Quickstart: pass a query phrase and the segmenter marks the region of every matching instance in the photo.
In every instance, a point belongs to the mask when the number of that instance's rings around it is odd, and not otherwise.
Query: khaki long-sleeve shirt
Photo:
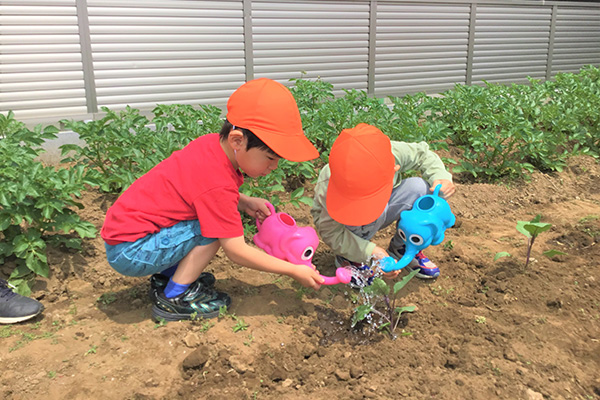
[[[314,201],[311,213],[313,217],[315,227],[321,238],[333,251],[336,255],[340,255],[350,260],[366,262],[371,256],[376,245],[372,242],[361,238],[350,232],[347,228],[330,217],[326,207],[327,190],[331,172],[328,164],[320,172],[315,188]],[[452,180],[452,176],[446,169],[439,156],[429,149],[428,144],[424,142],[410,143],[392,141],[392,152],[400,168],[394,177],[394,187],[399,186],[403,178],[403,174],[410,170],[420,171],[422,177],[431,185],[436,180],[441,179]]]

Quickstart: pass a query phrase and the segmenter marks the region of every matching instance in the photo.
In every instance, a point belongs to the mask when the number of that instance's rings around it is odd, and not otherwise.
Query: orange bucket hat
[[[377,128],[367,124],[362,123],[351,129],[346,129],[341,132],[331,148],[329,162],[331,176],[329,181],[326,202],[328,214],[335,220],[345,225],[359,226],[368,224],[376,220],[380,216],[389,200],[392,190],[395,171],[395,159],[392,152],[390,139]]]
[[[295,100],[291,92],[282,84],[267,78],[260,78],[248,82],[239,87],[230,97],[227,104],[227,120],[233,125],[250,130],[270,148],[282,158],[296,162],[312,160],[319,156],[318,151],[306,137],[303,132],[300,114]]]

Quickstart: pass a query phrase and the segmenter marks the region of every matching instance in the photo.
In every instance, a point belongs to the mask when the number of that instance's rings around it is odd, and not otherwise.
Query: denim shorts
[[[110,265],[119,273],[129,276],[148,276],[162,271],[177,263],[187,255],[194,247],[209,245],[218,239],[202,237],[198,219],[180,222],[170,227],[162,229],[156,233],[147,235],[133,242],[126,242],[115,245],[105,244],[107,259]]]

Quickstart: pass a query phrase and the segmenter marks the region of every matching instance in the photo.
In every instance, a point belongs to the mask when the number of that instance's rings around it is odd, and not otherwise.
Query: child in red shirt
[[[233,93],[227,104],[227,118],[219,134],[210,134],[197,138],[181,150],[175,152],[133,183],[108,210],[101,234],[105,241],[108,262],[118,272],[131,276],[151,276],[151,296],[154,302],[152,310],[154,318],[172,321],[196,317],[210,318],[218,316],[220,307],[229,305],[231,301],[228,294],[214,290],[214,275],[203,272],[220,247],[233,262],[253,269],[287,275],[299,281],[303,286],[318,289],[323,281],[317,271],[305,265],[295,265],[269,255],[245,243],[240,210],[262,221],[270,214],[264,199],[247,196],[238,192],[243,180],[242,171],[251,177],[265,176],[276,168],[280,158],[296,161],[306,161],[318,157],[318,152],[303,134],[299,112],[293,96],[285,86],[266,78],[262,78],[245,83]]]

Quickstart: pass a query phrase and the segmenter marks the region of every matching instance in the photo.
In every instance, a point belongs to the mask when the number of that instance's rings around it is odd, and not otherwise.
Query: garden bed
[[[415,312],[403,315],[395,341],[364,326],[350,327],[357,290],[340,285],[315,291],[303,289],[289,278],[253,271],[233,264],[221,254],[208,266],[218,279],[216,286],[234,299],[227,316],[214,320],[161,324],[151,320],[148,279],[122,277],[107,265],[101,238],[84,239],[83,252],[48,248],[49,278],[38,278],[31,294],[47,307],[41,316],[25,323],[0,328],[1,350],[0,398],[7,399],[341,399],[578,399],[600,399],[600,244],[600,165],[592,157],[572,157],[562,172],[548,175],[535,172],[528,182],[507,184],[458,184],[457,193],[449,202],[458,219],[455,227],[447,231],[444,244],[428,249],[427,255],[441,267],[441,277],[431,281],[414,279],[401,291],[400,305],[415,305]],[[517,220],[530,220],[538,214],[554,227],[537,238],[529,266],[524,270],[526,239],[515,228]],[[84,194],[84,208],[79,214],[99,229],[114,198],[92,190]],[[333,253],[322,243],[313,261],[324,275],[333,275]],[[293,215],[301,225],[312,224],[308,206],[284,205],[283,210]],[[567,253],[550,259],[541,254],[550,248]],[[385,247],[392,233],[378,235],[374,241]],[[493,261],[498,252],[509,252],[512,256]],[[0,270],[5,277],[13,267],[8,262]]]

